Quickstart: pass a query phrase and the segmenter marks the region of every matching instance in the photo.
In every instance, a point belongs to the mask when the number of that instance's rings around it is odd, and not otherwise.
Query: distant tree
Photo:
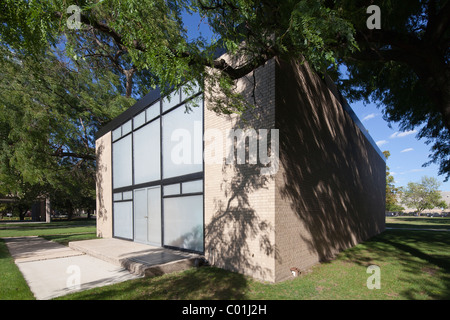
[[[395,187],[394,182],[394,177],[389,173],[390,168],[386,165],[386,206],[385,210],[388,211],[400,211],[404,210],[404,206],[403,208],[398,202],[398,199],[399,189]],[[383,151],[384,156],[388,159],[390,155],[390,152],[386,150],[387,151]]]
[[[443,201],[439,188],[440,184],[436,178],[424,176],[420,183],[409,182],[406,188],[402,192],[401,198],[403,204],[407,206],[416,210],[419,215],[423,211],[427,209],[439,208],[446,207],[445,201]]]

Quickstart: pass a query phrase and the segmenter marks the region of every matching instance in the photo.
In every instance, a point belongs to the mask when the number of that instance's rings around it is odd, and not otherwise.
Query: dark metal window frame
[[[111,188],[112,196],[112,221],[113,237],[116,238],[130,241],[134,241],[135,232],[134,228],[134,190],[156,186],[160,186],[161,208],[161,246],[182,251],[204,254],[205,250],[205,227],[204,223],[205,213],[204,186],[205,188],[204,177],[204,160],[202,156],[202,171],[179,176],[167,178],[163,178],[163,146],[162,123],[163,116],[178,108],[182,107],[191,100],[203,95],[202,102],[199,108],[202,108],[202,137],[204,136],[204,107],[205,105],[203,92],[199,92],[183,101],[180,93],[180,101],[168,110],[163,111],[163,101],[165,97],[161,97],[156,101],[154,101],[138,112],[120,122],[115,124],[111,130],[111,155],[113,155],[114,144],[118,141],[131,134],[131,151],[132,181],[132,185],[116,188],[114,188],[113,156],[111,156],[112,184]],[[193,250],[165,245],[164,240],[164,198],[182,197],[191,196],[197,196],[202,194],[203,198],[203,252]],[[157,120],[159,118],[160,134],[160,179],[139,184],[135,184],[134,173],[134,142],[133,133],[145,126]],[[119,202],[129,202],[130,200],[133,204],[132,209],[132,239],[129,239],[115,236],[114,223],[114,203]],[[203,186],[202,192],[188,193],[182,194],[181,184],[185,182],[195,181],[202,180]],[[180,183],[180,194],[164,196],[163,191],[163,186],[176,183]],[[147,109],[155,104],[159,104],[159,115],[151,120],[147,120]],[[132,199],[122,200],[114,200],[114,193],[124,192],[132,191],[133,195]],[[145,112],[145,122],[139,126],[135,128],[133,118],[142,112]],[[122,125],[129,121],[131,121],[131,131],[124,135],[122,135]],[[120,127],[121,129],[121,137],[114,140],[112,132]],[[204,142],[202,138],[202,152],[204,149]]]

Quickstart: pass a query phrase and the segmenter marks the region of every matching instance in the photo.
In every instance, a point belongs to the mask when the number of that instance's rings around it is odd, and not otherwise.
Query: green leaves
[[[351,23],[344,18],[339,16],[338,12],[329,8],[324,5],[324,1],[299,1],[292,10],[288,32],[293,45],[306,59],[310,64],[318,70],[323,71],[327,69],[330,65],[337,66],[337,60],[343,56],[358,49],[358,46],[354,38],[355,31]]]
[[[440,184],[435,178],[431,177],[424,176],[420,183],[410,182],[408,183],[407,188],[403,190],[401,195],[402,203],[411,208],[416,209],[419,213],[427,209],[433,209],[437,207],[445,207],[445,202],[443,202],[439,188]]]

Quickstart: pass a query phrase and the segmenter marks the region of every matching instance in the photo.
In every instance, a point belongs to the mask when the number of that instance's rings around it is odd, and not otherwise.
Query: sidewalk
[[[18,237],[14,238],[4,238],[7,247],[37,300],[47,300],[74,292],[111,284],[138,278],[138,275],[134,275],[122,267],[118,267],[112,264],[90,256],[62,245],[37,237]]]
[[[69,243],[69,247],[34,236],[32,237],[25,237],[3,238],[11,254],[37,300],[47,300],[70,293],[138,278],[145,276],[154,276],[186,269],[194,265],[195,259],[199,256],[162,248],[145,245],[117,239],[98,239],[73,242]]]

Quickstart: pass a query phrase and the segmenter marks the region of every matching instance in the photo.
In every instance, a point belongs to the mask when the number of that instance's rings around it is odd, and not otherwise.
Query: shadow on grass
[[[246,298],[247,278],[240,274],[227,271],[213,267],[202,267],[198,268],[193,268],[183,272],[170,274],[158,277],[137,279],[111,286],[106,286],[69,295],[59,298],[64,300],[68,299],[81,300],[109,300],[113,299],[128,300],[237,300]]]
[[[450,299],[450,253],[448,248],[450,247],[450,237],[448,232],[430,231],[417,231],[389,230],[379,235],[364,243],[364,251],[359,247],[348,250],[343,253],[343,256],[355,263],[366,267],[374,263],[387,266],[397,264],[400,266],[401,274],[395,280],[404,283],[404,289],[400,292],[402,299],[412,300],[427,296],[432,299]]]

